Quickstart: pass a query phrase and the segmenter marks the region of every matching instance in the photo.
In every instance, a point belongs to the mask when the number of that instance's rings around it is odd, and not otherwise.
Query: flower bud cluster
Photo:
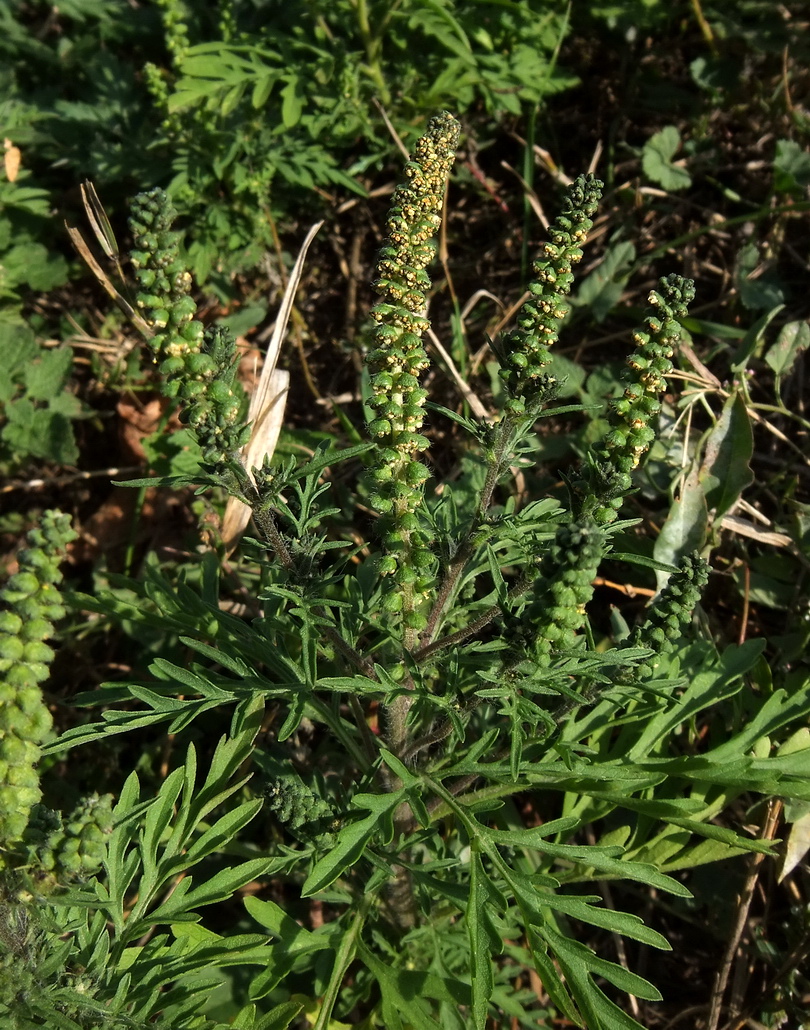
[[[113,829],[113,796],[93,794],[82,800],[66,818],[42,805],[35,805],[23,838],[23,845],[28,851],[32,863],[44,872],[53,874],[61,881],[91,875],[100,869],[106,855],[107,840]]]
[[[177,65],[178,61],[186,54],[190,46],[187,21],[187,11],[185,5],[178,0],[156,0],[156,6],[162,9],[162,19],[166,46],[172,57],[173,64]]]
[[[0,613],[0,848],[21,838],[33,805],[39,801],[41,794],[36,767],[43,743],[52,725],[51,715],[43,700],[40,684],[47,679],[54,652],[46,642],[54,633],[53,621],[63,618],[65,610],[57,585],[61,582],[60,557],[69,542],[75,538],[68,516],[57,511],[45,511],[40,527],[28,533],[29,547],[19,554],[19,571],[10,578],[0,593],[3,609]]]
[[[222,326],[211,326],[203,334],[201,351],[167,358],[161,365],[161,370],[167,377],[164,392],[171,396],[178,396],[186,402],[180,420],[193,429],[202,450],[204,462],[212,466],[235,456],[250,436],[250,427],[242,417],[243,390],[236,379],[238,360],[235,342],[229,328]]]
[[[235,378],[238,359],[234,339],[226,327],[211,327],[204,332],[201,323],[192,319],[197,307],[190,295],[191,276],[184,268],[179,256],[179,234],[170,229],[176,214],[163,190],[153,190],[135,198],[130,222],[136,248],[131,256],[141,290],[138,295],[138,306],[144,310],[155,331],[151,343],[157,358],[163,358],[159,369],[164,379],[164,394],[185,401],[181,420],[191,426],[197,436],[207,465],[215,465],[235,455],[248,438],[250,431],[241,418],[242,391]]]
[[[678,571],[672,574],[667,584],[649,608],[644,622],[634,630],[628,642],[631,647],[651,648],[657,656],[673,651],[690,621],[708,580],[709,566],[696,551],[685,556],[680,560]],[[659,662],[656,657],[636,668],[636,678],[653,676]]]
[[[416,456],[429,445],[420,431],[424,418],[423,406],[427,395],[418,378],[429,363],[421,339],[429,324],[424,315],[429,278],[424,270],[433,256],[432,240],[438,229],[446,179],[452,164],[459,135],[459,124],[446,111],[430,120],[426,134],[417,142],[413,159],[406,167],[408,183],[397,188],[386,225],[386,236],[378,261],[375,288],[382,298],[370,313],[375,323],[374,346],[367,357],[373,392],[371,403],[376,416],[369,425],[370,434],[379,444],[377,467],[370,471],[375,490],[371,502],[383,517],[382,528],[387,554],[381,561],[382,574],[393,574],[398,582],[421,591],[429,584],[433,557],[415,514],[422,496],[423,484],[430,474]],[[388,596],[391,603],[402,596],[394,593]]]
[[[157,188],[134,197],[129,225],[133,235],[133,249],[130,256],[139,287],[137,303],[154,331],[151,344],[156,357],[171,356],[200,351],[204,325],[194,319],[196,305],[190,294],[192,279],[180,258],[179,249],[180,234],[171,228],[177,213],[163,190]]]
[[[594,579],[605,550],[605,537],[603,531],[591,520],[561,524],[553,542],[540,564],[541,584],[526,616],[526,621],[537,634],[534,643],[535,657],[539,664],[547,665],[553,651],[568,650],[576,645],[577,635],[585,620],[585,606],[592,596]]]
[[[561,213],[549,228],[549,237],[542,249],[542,256],[534,265],[535,280],[528,285],[531,297],[522,307],[517,318],[517,327],[502,337],[503,365],[499,373],[510,396],[504,408],[510,415],[523,415],[528,407],[544,399],[551,384],[544,370],[550,359],[548,348],[558,339],[558,327],[567,310],[563,299],[570,291],[573,280],[572,267],[583,257],[582,244],[586,241],[604,184],[592,175],[579,176],[567,189]]]
[[[292,773],[283,778],[275,780],[265,791],[268,807],[274,814],[278,820],[297,836],[304,837],[322,847],[330,847],[334,841],[334,834],[330,831],[321,829],[324,825],[329,826],[334,820],[334,814],[329,805],[310,788],[296,774]]]
[[[678,321],[686,316],[687,308],[695,293],[693,281],[677,275],[671,275],[659,281],[659,291],[652,291],[648,298],[651,309],[645,320],[645,329],[636,331],[632,337],[637,349],[629,356],[623,379],[625,386],[623,396],[612,402],[609,416],[610,428],[600,452],[596,454],[596,479],[592,487],[599,505],[592,514],[602,526],[615,520],[625,495],[632,486],[631,475],[654,439],[655,432],[651,424],[660,412],[662,395],[665,388],[665,377],[672,371],[671,357],[683,333]]]

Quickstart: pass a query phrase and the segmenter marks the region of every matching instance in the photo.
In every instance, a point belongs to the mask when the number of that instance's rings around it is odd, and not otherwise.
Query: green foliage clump
[[[54,651],[46,642],[54,633],[53,622],[63,617],[65,610],[58,586],[63,578],[59,567],[66,545],[76,536],[68,516],[53,510],[43,514],[40,526],[29,533],[29,547],[19,554],[19,570],[7,582],[0,593],[3,609],[0,613],[0,787],[0,847],[6,848],[22,836],[31,810],[41,797],[36,766],[52,723],[51,715],[43,699],[41,685],[47,678]]]
[[[558,66],[555,51],[566,30],[565,12],[493,3],[455,3],[438,8],[424,0],[406,0],[394,10],[348,0],[276,12],[230,3],[221,6],[215,18],[195,17],[187,6],[172,0],[161,1],[166,62],[147,64],[147,83],[161,117],[160,143],[172,154],[172,197],[194,216],[196,231],[189,253],[198,278],[272,242],[267,213],[285,210],[295,190],[363,192],[355,176],[380,162],[390,147],[373,103],[381,103],[400,136],[413,141],[413,122],[451,102],[460,111],[474,111],[479,104],[495,119],[512,115],[577,81]],[[358,140],[362,140],[363,157],[357,155]]]
[[[81,412],[81,403],[67,387],[73,367],[73,355],[69,346],[46,350],[39,345],[32,330],[20,321],[0,321],[0,347],[3,353],[5,374],[0,382],[0,460],[7,468],[35,458],[57,464],[75,464],[78,459],[78,450],[72,422]]]

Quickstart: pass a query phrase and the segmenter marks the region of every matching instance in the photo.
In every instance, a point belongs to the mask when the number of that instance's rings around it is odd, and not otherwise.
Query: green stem
[[[380,102],[386,106],[390,103],[390,94],[382,70],[379,58],[381,36],[372,32],[368,9],[367,0],[356,0],[357,23],[366,53],[366,62],[369,75],[379,88],[380,92]]]
[[[795,421],[806,429],[810,429],[810,423],[795,412],[787,408],[784,403],[777,405],[773,405],[765,403],[756,402],[751,404],[751,407],[758,411],[766,411],[780,414]]]
[[[409,694],[402,694],[393,700],[386,710],[388,727],[386,735],[391,752],[398,757],[402,757],[408,743],[407,718],[413,699]]]
[[[376,758],[376,753],[367,757],[364,751],[350,735],[350,731],[344,726],[339,714],[333,712],[328,704],[319,698],[312,696],[308,702],[331,732],[343,745],[353,758],[358,768],[367,771]],[[351,722],[346,725],[351,726]]]
[[[413,654],[414,660],[422,661],[437,652],[462,642],[480,632],[489,622],[503,611],[503,605],[493,605],[469,624],[456,632],[424,646]],[[533,581],[534,577],[524,573],[508,593],[508,600],[512,600],[522,595],[529,587]]]
[[[522,173],[523,179],[529,189],[533,189],[535,167],[534,150],[536,128],[537,106],[533,105],[529,113],[527,127],[526,140],[524,148]],[[528,192],[524,192],[523,201],[523,237],[521,247],[521,282],[525,285],[528,279],[529,261],[529,242],[531,222],[533,214]]]
[[[297,571],[295,562],[275,523],[274,519],[270,511],[266,509],[262,510],[254,507],[252,515],[257,527],[273,549],[280,563],[289,571],[294,573]]]
[[[504,471],[504,462],[514,427],[515,420],[506,414],[497,427],[492,459],[487,470],[487,476],[481,492],[478,509],[455,555],[448,566],[430,613],[426,627],[420,636],[420,640],[425,642],[423,647],[415,653],[414,657],[418,660],[442,646],[448,646],[439,641],[435,647],[432,642],[442,617],[460,576],[472,552],[472,539],[483,521],[491,503],[495,488]],[[482,625],[497,614],[497,609]]]
[[[810,210],[810,201],[796,201],[792,203],[773,207],[764,206],[755,211],[731,217],[714,225],[701,227],[681,235],[647,252],[633,264],[627,274],[631,276],[642,267],[648,267],[651,261],[680,250],[687,243],[710,234],[719,234],[732,227],[750,222],[755,222],[783,214],[797,215]]]
[[[354,916],[346,933],[342,939],[336,955],[333,968],[313,1030],[329,1030],[333,1010],[338,998],[345,975],[355,956],[362,929],[371,907],[376,899],[376,894],[366,894],[359,901]]]

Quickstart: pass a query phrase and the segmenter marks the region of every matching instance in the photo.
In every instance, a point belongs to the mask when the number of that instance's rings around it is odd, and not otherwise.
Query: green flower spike
[[[201,446],[204,462],[210,467],[234,458],[251,433],[241,418],[242,390],[235,378],[238,360],[234,339],[227,328],[211,327],[204,332],[200,322],[192,320],[197,308],[190,294],[191,278],[179,258],[179,234],[170,229],[177,213],[162,190],[153,190],[136,197],[130,222],[136,244],[131,256],[141,290],[137,301],[156,331],[150,342],[157,359],[163,358],[159,369],[164,379],[164,395],[182,398],[184,404],[181,419],[193,429]]]
[[[592,596],[594,579],[604,553],[605,539],[603,531],[591,520],[563,524],[558,529],[554,541],[540,565],[541,585],[523,620],[536,632],[534,644],[535,658],[541,666],[548,666],[552,652],[571,649],[576,646],[579,631],[585,620],[585,606]]]
[[[334,842],[334,835],[328,828],[335,820],[334,814],[327,802],[318,796],[298,777],[293,773],[275,781],[266,789],[267,806],[281,823],[287,827],[293,835],[303,840],[310,840],[322,849],[332,846]]]
[[[101,868],[107,852],[107,841],[113,829],[113,795],[92,795],[81,800],[69,814],[64,816],[41,805],[34,806],[22,843],[28,851],[31,862],[45,872],[54,874],[63,882],[93,874]]]
[[[371,402],[376,415],[369,426],[370,435],[380,443],[380,464],[370,472],[375,487],[372,503],[382,516],[381,529],[387,554],[380,562],[381,573],[393,576],[402,590],[388,594],[388,609],[402,611],[405,624],[409,629],[420,629],[425,625],[416,601],[432,582],[433,554],[415,516],[429,472],[416,456],[429,445],[420,432],[426,391],[421,388],[418,376],[429,364],[421,339],[430,324],[424,315],[429,278],[424,270],[433,256],[432,239],[438,230],[446,179],[453,162],[460,126],[447,111],[430,120],[427,132],[416,144],[414,158],[405,168],[408,184],[397,187],[386,226],[386,238],[380,253],[374,287],[382,298],[372,311],[375,345],[367,357],[374,397]]]
[[[28,536],[30,547],[19,554],[19,571],[10,578],[0,593],[3,609],[0,613],[0,848],[6,848],[21,837],[34,804],[38,803],[41,795],[36,767],[43,743],[52,725],[51,715],[43,700],[40,684],[47,679],[54,652],[46,642],[55,633],[52,621],[64,617],[65,611],[57,585],[61,582],[60,560],[68,543],[76,537],[67,515],[54,511],[45,511],[39,528],[31,531]]]
[[[680,561],[678,571],[672,574],[667,584],[649,608],[644,622],[634,630],[627,643],[631,647],[651,648],[656,655],[636,670],[636,677],[652,677],[659,662],[659,656],[674,650],[690,621],[708,580],[710,566],[695,552],[685,555]]]
[[[180,234],[171,228],[177,214],[163,189],[153,189],[134,198],[129,225],[135,239],[131,259],[140,288],[137,298],[138,307],[144,310],[147,320],[155,331],[150,342],[156,358],[169,358],[199,351],[201,346],[203,331],[202,323],[194,320],[196,305],[190,294],[192,279],[179,257]],[[168,376],[177,370],[172,367],[160,372]]]
[[[624,375],[625,389],[623,396],[612,403],[609,417],[610,427],[601,452],[597,452],[590,502],[594,509],[593,516],[599,524],[604,525],[615,520],[623,498],[632,487],[631,475],[656,435],[651,424],[659,413],[667,376],[673,369],[671,357],[683,333],[678,321],[686,316],[688,305],[695,295],[694,282],[674,274],[659,280],[659,291],[652,291],[648,297],[651,309],[645,320],[645,329],[637,331],[632,335],[637,348],[629,357]]]
[[[502,368],[499,374],[510,396],[505,407],[509,415],[521,415],[535,403],[545,398],[554,383],[544,371],[550,360],[549,349],[558,339],[558,326],[567,311],[563,299],[570,291],[574,277],[571,268],[584,256],[581,246],[587,238],[604,184],[591,175],[582,175],[567,188],[561,213],[549,228],[549,238],[543,247],[542,256],[534,265],[535,280],[528,286],[532,297],[522,307],[517,318],[517,328],[502,337],[499,348],[503,352]]]

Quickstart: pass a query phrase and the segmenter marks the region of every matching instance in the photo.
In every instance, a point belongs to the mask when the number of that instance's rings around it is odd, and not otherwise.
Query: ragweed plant
[[[107,685],[78,701],[108,706],[102,723],[80,723],[46,746],[49,756],[116,734],[165,728],[175,749],[193,724],[193,739],[155,792],[132,773],[119,796],[100,874],[87,867],[35,911],[35,864],[58,852],[28,827],[29,861],[7,885],[0,934],[29,976],[22,1025],[88,1026],[102,1014],[115,1026],[284,1028],[345,1023],[396,1030],[484,1030],[488,1025],[549,1026],[562,1019],[591,1030],[626,1030],[639,1025],[609,996],[614,989],[650,1000],[661,998],[654,986],[605,954],[612,934],[661,950],[668,942],[636,915],[601,905],[601,881],[611,879],[685,898],[684,869],[773,846],[733,827],[729,806],[742,792],[809,799],[810,752],[805,737],[779,740],[810,708],[808,687],[759,695],[741,688],[763,647],[757,640],[722,650],[691,632],[708,565],[691,552],[671,566],[613,546],[637,521],[617,518],[650,436],[692,284],[675,276],[661,281],[629,362],[624,397],[613,402],[605,433],[570,479],[568,504],[556,496],[518,504],[513,469],[531,469],[537,421],[560,411],[548,360],[601,186],[584,176],[569,188],[514,330],[495,343],[508,396],[498,418],[485,423],[425,402],[427,267],[458,130],[450,114],[432,120],[396,195],[376,278],[381,297],[366,358],[373,394],[367,443],[344,449],[324,443],[310,459],[242,467],[238,446],[248,430],[235,413],[232,361],[221,339],[196,328],[163,194],[139,199],[134,220],[142,311],[152,325],[167,394],[182,401],[185,420],[204,440],[204,463],[194,477],[141,481],[224,489],[251,507],[255,531],[226,572],[217,553],[204,554],[179,580],[153,560],[117,593],[73,597],[78,608],[150,630],[185,659],[154,658],[147,677]],[[635,628],[609,638],[590,621],[595,574],[606,558],[656,569],[669,580]],[[453,419],[471,437],[462,478],[431,487],[424,412]],[[357,518],[350,503],[335,504],[334,470],[359,476]],[[241,967],[224,1008],[209,999],[209,986],[231,965]],[[737,699],[703,738],[692,727],[732,695]],[[234,586],[252,603],[243,618],[221,604]],[[210,746],[209,726],[232,709],[231,729]],[[249,885],[238,933],[221,932],[238,920],[237,894]],[[536,971],[542,990],[520,989],[527,968]],[[207,907],[226,901],[230,906],[210,919]],[[366,537],[369,506],[378,518]],[[198,786],[199,757],[208,771]]]

